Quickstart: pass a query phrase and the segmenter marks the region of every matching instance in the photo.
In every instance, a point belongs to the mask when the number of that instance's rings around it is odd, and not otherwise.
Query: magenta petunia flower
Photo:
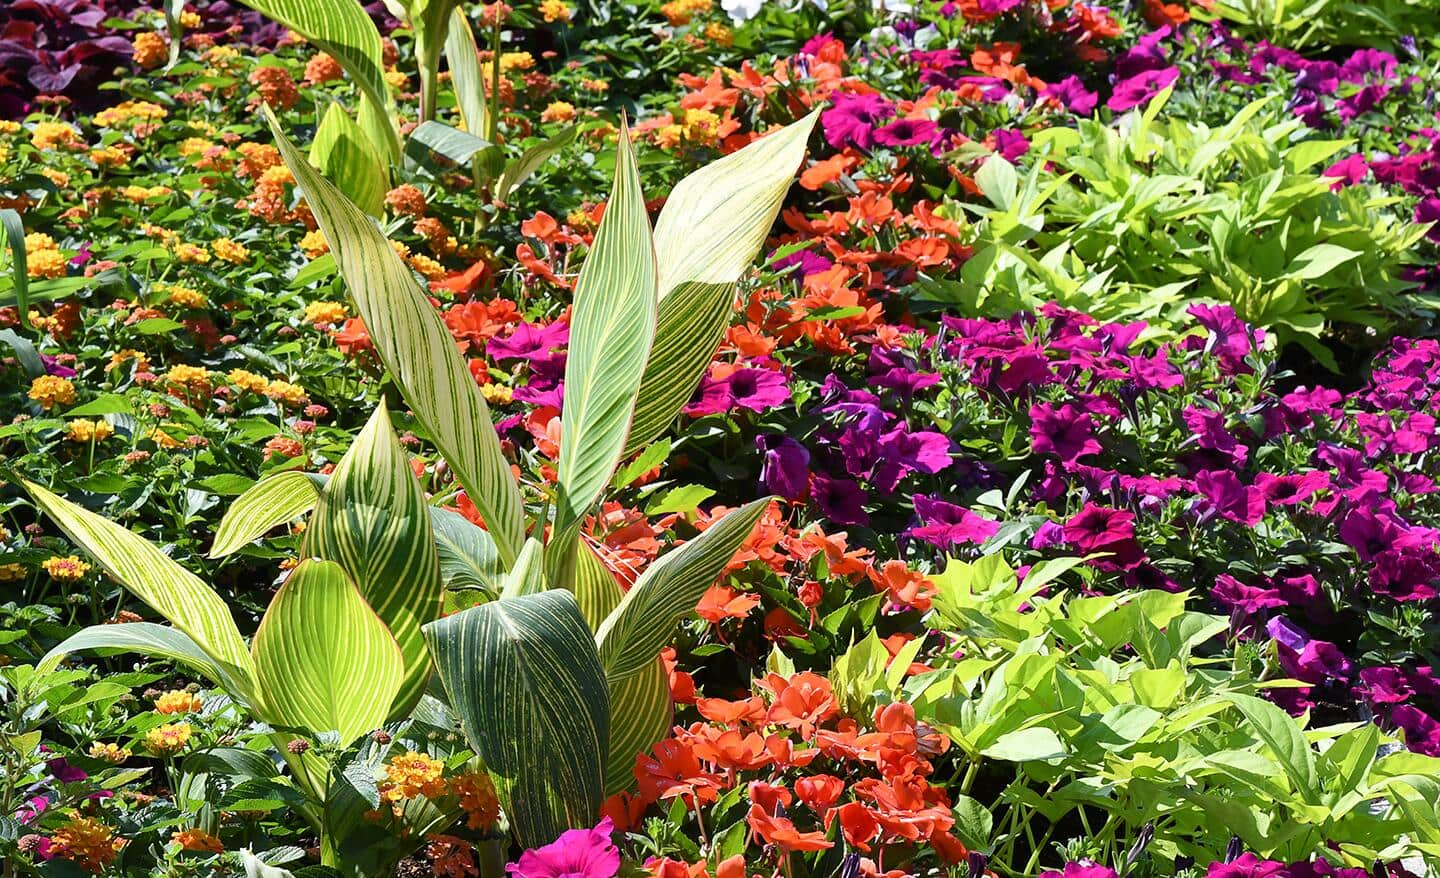
[[[613,878],[619,871],[620,855],[612,840],[614,825],[608,816],[592,829],[567,830],[552,844],[523,852],[517,862],[505,865],[512,878]]]
[[[1098,103],[1098,95],[1084,87],[1082,80],[1077,76],[1072,74],[1064,79],[1047,85],[1040,91],[1040,97],[1053,100],[1070,112],[1079,116],[1090,116],[1094,111]]]
[[[842,93],[834,96],[832,106],[821,114],[821,122],[826,140],[833,148],[839,150],[850,144],[866,150],[875,144],[875,128],[882,122],[894,116],[895,106],[879,95]]]
[[[1041,873],[1041,878],[1116,878],[1116,872],[1111,868],[1091,862],[1078,862],[1072,861],[1065,864],[1063,871],[1048,871]]]
[[[790,400],[790,393],[783,375],[765,369],[739,368],[722,378],[706,377],[699,387],[695,400],[684,409],[685,413],[693,417],[727,412],[738,407],[759,413],[779,406]]]
[[[1088,502],[1080,512],[1064,523],[1064,539],[1083,555],[1107,553],[1108,557],[1096,560],[1099,566],[1113,565],[1123,568],[1135,567],[1144,559],[1144,554],[1135,537],[1133,513]]]
[[[1147,70],[1117,83],[1106,105],[1111,111],[1120,112],[1129,110],[1147,102],[1162,90],[1175,82],[1179,75],[1180,70],[1174,66],[1157,70]]]
[[[1064,463],[1071,463],[1082,457],[1098,453],[1103,449],[1094,436],[1093,420],[1089,414],[1068,403],[1057,407],[1048,402],[1035,404],[1030,408],[1032,449],[1037,454],[1054,456]]]
[[[876,130],[873,136],[874,143],[894,147],[919,146],[932,147],[939,143],[942,133],[935,122],[929,120],[899,119]]]

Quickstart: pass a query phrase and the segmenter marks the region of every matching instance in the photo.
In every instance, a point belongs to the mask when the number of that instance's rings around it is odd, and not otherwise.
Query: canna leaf
[[[405,662],[398,644],[339,564],[310,557],[294,568],[276,593],[256,632],[253,649],[259,682],[268,706],[267,716],[271,724],[313,734],[330,731],[338,732],[342,749],[384,723],[404,679]]]
[[[314,508],[326,477],[295,470],[289,470],[266,476],[246,490],[231,503],[217,528],[209,557],[216,559],[228,556],[279,525],[298,518]]]
[[[606,796],[633,785],[633,767],[636,754],[647,751],[669,732],[673,716],[673,704],[670,694],[669,677],[658,656],[649,667],[620,679],[607,679],[610,702],[611,730],[606,772]],[[577,598],[583,615],[593,630],[621,602],[624,592],[615,577],[590,547],[582,544],[578,552],[575,577]]]
[[[610,745],[605,778],[607,796],[634,786],[635,781],[633,772],[636,754],[647,752],[669,733],[673,719],[673,706],[669,677],[662,660],[657,657],[642,669],[619,680],[608,680],[611,709]]]
[[[481,138],[486,133],[488,114],[485,95],[484,75],[480,64],[477,45],[469,19],[462,8],[457,7],[451,11],[451,19],[444,47],[444,51],[450,72],[458,109],[466,131]]]
[[[400,158],[399,132],[394,123],[389,89],[384,77],[383,48],[380,33],[358,0],[241,0],[248,6],[299,34],[336,60],[358,87],[370,107],[361,109],[361,126],[369,132],[377,152],[393,163]]]
[[[99,651],[105,654],[128,652],[172,660],[202,674],[232,693],[243,691],[242,687],[190,638],[178,629],[147,622],[96,625],[77,632],[47,652],[36,666],[38,673],[52,673],[68,655],[83,651]]]
[[[405,682],[393,705],[394,716],[404,716],[421,696],[431,669],[420,626],[441,615],[443,587],[429,510],[420,485],[409,465],[409,456],[401,446],[382,402],[332,473],[306,529],[301,557],[322,558],[339,563],[398,643],[405,661]]]
[[[604,761],[609,739],[609,696],[594,642],[572,594],[555,590],[495,601],[435,621],[423,628],[439,675],[468,740],[496,780],[502,802],[520,844],[528,848],[550,842],[568,828],[591,825],[604,797]]]
[[[486,403],[437,311],[377,226],[304,159],[280,129],[272,112],[265,113],[287,166],[301,186],[382,360],[484,519],[503,562],[513,562],[524,539],[523,508],[518,486],[502,453]]]
[[[93,557],[105,572],[161,615],[190,640],[215,664],[217,674],[231,681],[233,694],[257,707],[254,664],[225,602],[216,592],[145,539],[114,522],[74,504],[23,478],[20,483],[37,505],[73,541]]]
[[[447,589],[479,589],[492,598],[498,595],[505,570],[499,558],[494,542],[487,531],[473,524],[458,513],[451,510],[431,507],[430,512],[433,532],[438,552],[442,579]]]
[[[386,188],[386,165],[362,130],[339,104],[331,103],[316,131],[310,150],[310,161],[363,211],[372,216],[382,215]]]
[[[495,199],[503,202],[548,160],[575,139],[580,129],[572,126],[526,150],[517,158],[507,163],[496,185]]]
[[[543,592],[547,589],[544,565],[543,546],[533,538],[529,538],[522,549],[516,563],[506,575],[500,598],[505,599]]]
[[[700,599],[721,573],[743,541],[749,536],[771,499],[767,496],[730,512],[699,535],[658,559],[642,574],[600,626],[595,636],[607,675],[614,682],[646,668],[671,638],[676,621],[694,610]]]
[[[622,122],[611,194],[593,244],[578,277],[564,383],[565,393],[558,476],[561,492],[553,531],[560,540],[588,512],[609,482],[624,449],[631,416],[655,330],[657,268],[650,227],[628,131]]]
[[[655,226],[655,246],[658,259],[658,327],[646,366],[625,451],[632,454],[661,435],[693,393],[708,367],[729,323],[736,284],[753,263],[772,226],[803,158],[807,141],[818,116],[818,111],[688,175],[671,192]]]

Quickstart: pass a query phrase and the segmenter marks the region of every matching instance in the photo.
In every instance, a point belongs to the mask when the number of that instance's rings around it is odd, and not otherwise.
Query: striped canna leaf
[[[338,103],[332,103],[325,112],[310,147],[310,161],[363,211],[377,217],[382,214],[386,189],[386,164],[358,125]]]
[[[668,676],[661,660],[657,656],[649,667],[620,679],[607,679],[611,715],[610,743],[605,777],[607,796],[633,784],[633,769],[635,754],[647,751],[669,731],[674,716]],[[621,601],[624,592],[616,578],[588,545],[581,545],[577,557],[575,579],[575,593],[583,614],[593,631]]]
[[[564,384],[563,424],[558,469],[560,492],[554,531],[558,537],[583,518],[606,487],[625,447],[630,418],[654,335],[656,315],[656,261],[649,222],[628,131],[622,121],[611,194],[594,241],[577,280]]]
[[[514,566],[505,576],[500,598],[505,599],[544,592],[547,588],[544,565],[544,554],[542,545],[535,538],[528,538]]]
[[[271,725],[311,734],[330,731],[339,732],[341,748],[383,725],[405,676],[405,661],[396,640],[339,564],[309,557],[294,568],[275,595],[256,632],[253,645],[254,659],[267,707],[266,716]]]
[[[430,662],[420,627],[441,615],[443,588],[429,510],[420,485],[410,468],[408,455],[400,445],[382,401],[331,475],[307,527],[301,556],[338,562],[398,643],[405,662],[405,682],[393,706],[393,716],[404,716],[420,697],[430,674]]]
[[[451,13],[449,29],[444,46],[444,52],[451,75],[451,83],[455,94],[457,106],[466,131],[478,137],[484,137],[487,131],[488,119],[483,72],[480,64],[477,45],[470,22],[463,9],[457,6]]]
[[[246,5],[301,35],[321,50],[334,57],[360,90],[368,105],[360,109],[361,126],[372,140],[377,152],[393,163],[400,159],[399,131],[393,119],[393,103],[384,77],[383,46],[379,30],[357,0],[242,0]]]
[[[648,751],[669,733],[673,719],[673,705],[668,674],[661,659],[656,657],[639,671],[618,680],[607,679],[611,708],[610,744],[606,770],[606,796],[633,787],[635,780],[633,772],[636,755]]]
[[[563,590],[553,590],[495,601],[434,621],[423,628],[441,680],[468,740],[495,779],[506,813],[521,846],[532,847],[552,841],[565,829],[591,825],[603,799],[605,758],[609,737],[609,696],[594,642],[573,595]]]
[[[116,523],[76,505],[25,479],[19,482],[42,511],[53,520],[70,539],[92,556],[106,573],[155,610],[192,641],[215,664],[216,672],[232,682],[233,694],[257,708],[262,704],[257,697],[254,664],[224,600],[211,588],[148,541]]]
[[[524,538],[523,506],[519,488],[502,453],[486,403],[438,313],[376,224],[303,159],[267,108],[266,115],[285,162],[301,186],[379,354],[415,414],[428,431],[484,519],[501,558],[507,565],[513,563]]]
[[[83,651],[98,651],[104,654],[119,653],[138,653],[149,657],[167,659],[190,668],[223,687],[227,692],[236,693],[244,691],[244,686],[240,685],[190,638],[178,629],[148,622],[96,625],[77,632],[47,652],[36,666],[36,671],[43,674],[53,672],[68,655]]]
[[[505,571],[489,533],[452,510],[432,507],[430,511],[433,532],[439,556],[441,575],[448,591],[479,590],[489,599],[496,597],[501,589]]]
[[[693,393],[709,365],[729,323],[736,285],[762,247],[805,154],[805,147],[819,110],[688,175],[672,190],[657,221],[654,238],[658,261],[658,324],[654,346],[649,355],[625,451],[632,454],[661,435]]]
[[[765,497],[732,511],[680,547],[662,556],[642,574],[600,626],[595,635],[607,676],[614,682],[647,668],[668,641],[678,620],[694,610],[700,599],[721,573],[743,541],[749,536],[772,498]]]
[[[227,509],[216,531],[209,557],[215,559],[228,556],[279,525],[296,519],[310,511],[318,501],[326,476],[293,470],[266,475],[234,500]]]

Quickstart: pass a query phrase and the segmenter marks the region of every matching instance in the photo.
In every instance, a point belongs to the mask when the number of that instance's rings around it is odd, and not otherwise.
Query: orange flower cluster
[[[866,731],[842,713],[827,678],[804,671],[787,677],[771,673],[757,684],[761,694],[734,701],[701,697],[695,705],[707,722],[696,722],[637,757],[634,770],[639,792],[633,800],[620,795],[606,802],[605,812],[621,827],[632,825],[647,804],[680,798],[693,810],[718,801],[723,791],[744,786],[751,804],[746,819],[752,835],[782,853],[821,850],[834,846],[826,835],[837,822],[848,847],[866,853],[883,846],[927,842],[947,864],[963,862],[968,850],[951,832],[954,825],[950,799],[943,786],[930,784],[931,758],[948,750],[948,738],[917,722],[912,706],[899,702],[877,707]],[[667,877],[676,867],[660,863]]]

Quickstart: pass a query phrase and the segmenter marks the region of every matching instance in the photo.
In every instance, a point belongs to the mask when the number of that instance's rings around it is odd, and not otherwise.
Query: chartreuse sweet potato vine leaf
[[[589,629],[571,592],[554,590],[498,600],[429,623],[424,629],[440,678],[469,741],[497,781],[502,801],[519,842],[528,848],[548,842],[568,828],[592,823],[604,795],[604,758],[608,750],[610,703],[603,670]]]
[[[405,677],[405,659],[394,637],[338,563],[310,558],[300,562],[275,595],[255,635],[253,650],[260,686],[266,694],[272,725],[303,731],[337,731],[340,746],[345,747],[364,734],[382,726]]]
[[[110,576],[164,617],[213,663],[218,679],[236,688],[234,694],[258,708],[260,703],[256,689],[254,664],[224,600],[207,585],[163,553],[159,548],[117,523],[78,506],[23,478],[19,482],[36,504],[75,543],[91,555]],[[94,643],[93,646],[122,646],[118,643]],[[164,648],[174,650],[178,642],[173,640]]]
[[[301,35],[337,61],[360,90],[365,100],[359,109],[360,126],[371,140],[378,153],[393,163],[400,158],[400,141],[392,110],[393,104],[384,76],[383,45],[378,29],[357,0],[242,0],[246,5]]]
[[[399,385],[408,404],[430,435],[483,517],[503,562],[513,564],[524,537],[523,506],[519,490],[502,453],[487,405],[438,313],[377,225],[311,166],[284,134],[268,107],[265,114],[287,166],[301,187],[383,363]]]
[[[578,280],[565,374],[565,399],[558,471],[560,494],[554,530],[559,540],[586,515],[606,487],[622,455],[633,410],[655,331],[657,263],[637,168],[627,128],[621,123],[611,196]]]
[[[405,716],[424,691],[431,665],[419,626],[438,617],[442,609],[443,587],[429,510],[421,487],[410,468],[409,457],[400,444],[382,402],[336,468],[322,492],[305,534],[301,557],[322,558],[339,563],[400,646],[405,662],[405,684],[399,698],[395,699],[393,716]]]
[[[686,176],[670,193],[653,232],[658,262],[658,327],[646,366],[625,450],[631,454],[657,438],[689,399],[711,361],[728,324],[737,282],[753,263],[772,226],[803,159],[807,141],[819,114],[819,110]]]

